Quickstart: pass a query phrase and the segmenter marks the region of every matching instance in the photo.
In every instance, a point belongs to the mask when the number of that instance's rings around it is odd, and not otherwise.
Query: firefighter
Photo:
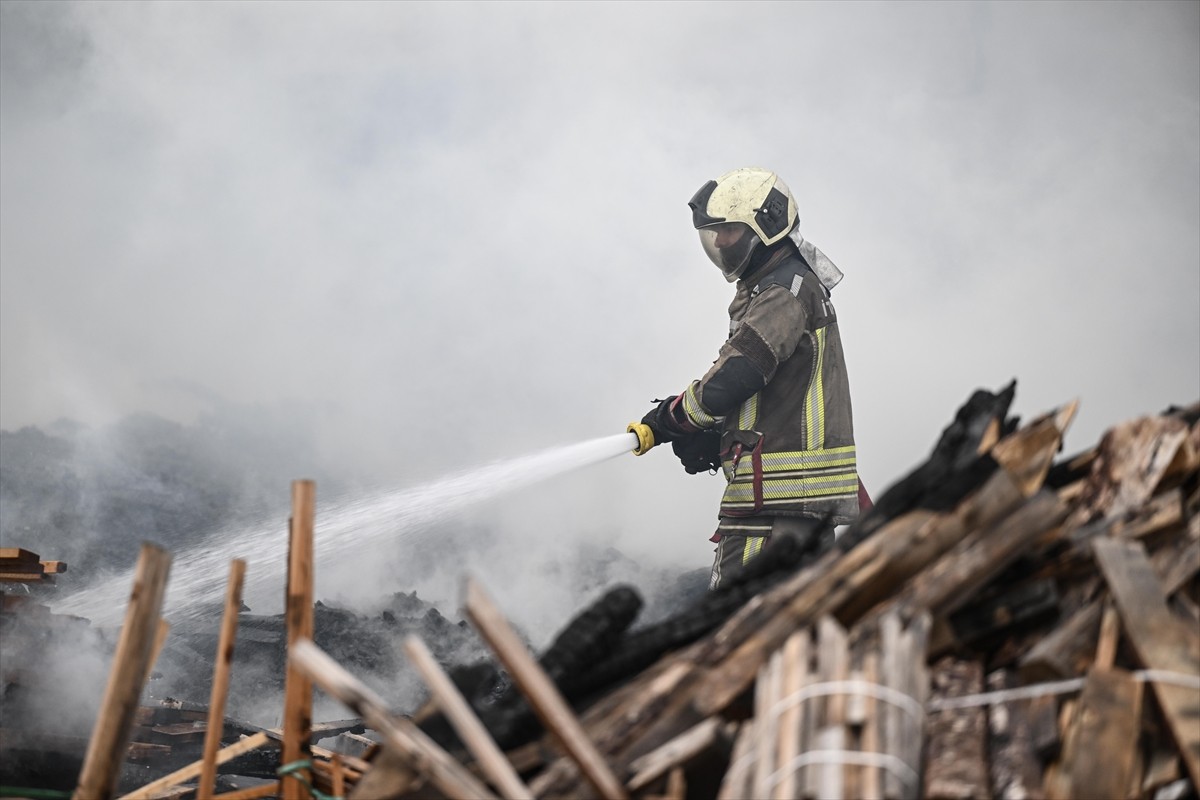
[[[771,535],[794,534],[814,546],[820,531],[853,521],[859,513],[859,489],[849,387],[836,313],[829,294],[843,275],[822,252],[801,236],[795,198],[777,174],[762,168],[741,168],[706,182],[689,202],[703,249],[729,282],[736,282],[736,293],[730,308],[729,334],[710,370],[679,393],[657,402],[641,421],[653,432],[653,445],[669,441],[689,474],[721,470],[727,480],[713,541],[717,543],[709,589],[715,589],[738,573],[761,550]]]

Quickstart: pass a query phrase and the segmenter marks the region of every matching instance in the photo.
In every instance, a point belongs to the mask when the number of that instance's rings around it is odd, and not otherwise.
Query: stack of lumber
[[[303,642],[291,659],[384,734],[384,746],[349,798],[428,797],[432,787],[449,796],[625,797],[1068,798],[1195,798],[1200,769],[1200,403],[1115,426],[1092,449],[1056,462],[1075,402],[1023,425],[1006,416],[1013,386],[999,393],[979,392],[963,406],[927,461],[887,491],[869,513],[828,548],[763,588],[697,640],[663,653],[638,673],[581,702],[566,703],[553,684],[522,677],[523,657],[493,643],[493,651],[542,723],[540,738],[505,750],[504,761],[516,774],[515,789],[478,739],[504,740],[497,726],[454,724],[461,742],[440,747],[409,722],[372,707],[372,695]],[[495,619],[472,605],[470,583],[466,611],[487,642],[501,641],[486,629]],[[457,695],[447,690],[433,694],[448,717]],[[475,723],[488,711],[477,704]]]
[[[0,549],[0,584],[8,583],[19,584],[54,585],[56,575],[66,572],[67,568],[66,562],[41,560],[39,555],[22,548],[6,547]]]

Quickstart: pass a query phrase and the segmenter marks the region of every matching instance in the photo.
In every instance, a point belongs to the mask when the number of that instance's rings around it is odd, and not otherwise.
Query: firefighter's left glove
[[[720,450],[721,432],[716,429],[705,429],[672,441],[672,449],[688,474],[697,474],[703,472],[712,472],[721,468]]]
[[[677,402],[677,396],[671,396],[663,400],[655,400],[655,407],[645,414],[641,422],[651,428],[654,435],[655,445],[672,442],[694,432],[685,419],[680,419],[682,411]]]

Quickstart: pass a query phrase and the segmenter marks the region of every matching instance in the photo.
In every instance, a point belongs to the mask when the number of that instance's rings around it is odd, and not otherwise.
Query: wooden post
[[[558,737],[566,750],[579,766],[583,775],[602,797],[611,800],[629,796],[588,736],[564,699],[527,650],[519,638],[476,581],[468,578],[466,588],[466,613],[481,635],[504,665],[546,728]]]
[[[224,712],[228,689],[231,663],[233,658],[235,638],[242,598],[242,590],[246,565],[245,560],[235,559],[231,561],[223,619],[217,648],[200,778],[197,788],[197,797],[208,797],[213,793],[217,765],[215,760],[223,731]]]
[[[315,509],[315,484],[309,480],[298,480],[292,482],[292,516],[290,522],[290,544],[285,608],[289,654],[298,641],[313,637],[313,537]],[[281,765],[287,765],[310,757],[310,741],[312,722],[312,683],[308,676],[296,668],[289,658],[285,680],[285,700]],[[307,792],[300,779],[311,782],[311,770],[300,770],[282,780],[283,800],[306,800]]]
[[[73,796],[74,800],[106,800],[114,794],[121,764],[125,757],[134,716],[147,673],[159,620],[171,559],[166,551],[151,543],[143,543],[136,569],[133,586],[105,692],[82,765],[79,782]]]
[[[449,678],[442,670],[430,651],[419,637],[409,634],[404,643],[405,651],[428,685],[439,708],[443,711],[466,746],[474,756],[482,771],[500,791],[502,796],[511,800],[519,798],[533,799],[533,793],[520,779],[515,770]]]

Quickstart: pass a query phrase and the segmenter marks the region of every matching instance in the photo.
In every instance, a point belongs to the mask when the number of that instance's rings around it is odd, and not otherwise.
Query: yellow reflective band
[[[840,495],[848,496],[857,495],[858,479],[856,472],[794,480],[764,480],[762,486],[762,496],[764,503],[772,501],[783,501]],[[755,498],[754,486],[752,482],[739,482],[728,485],[722,500],[723,505],[738,504],[753,505]]]
[[[815,347],[813,373],[805,399],[807,445],[810,449],[818,447],[824,443],[825,429],[824,416],[823,366],[826,342],[826,330],[823,326],[815,331]]]
[[[843,447],[805,451],[798,451],[767,453],[762,455],[762,467],[765,472],[816,469],[828,467],[851,466],[856,465],[856,449],[853,445]]]
[[[765,537],[759,536],[746,536],[742,559],[743,566],[762,550],[763,544]]]
[[[696,393],[699,382],[695,380],[684,392],[682,403],[685,413],[692,423],[701,428],[712,428],[718,420],[703,410]]]
[[[854,446],[841,447],[808,451],[788,451],[762,454],[761,463],[764,474],[769,473],[817,471],[841,467],[856,468],[856,450]],[[744,454],[736,469],[737,477],[748,475],[753,471],[753,461]],[[726,460],[723,464],[727,477],[732,476],[732,460]]]
[[[753,430],[757,422],[759,397],[761,393],[756,393],[746,400],[742,405],[739,415],[739,429],[744,430]]]

